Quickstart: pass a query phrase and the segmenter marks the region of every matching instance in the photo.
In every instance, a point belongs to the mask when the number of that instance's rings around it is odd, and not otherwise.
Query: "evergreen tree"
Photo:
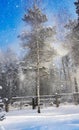
[[[72,61],[71,65],[72,69],[72,74],[74,72],[76,75],[76,72],[79,66],[79,0],[78,0],[75,2],[74,3],[76,7],[76,12],[78,16],[78,19],[76,21],[72,21],[70,20],[68,25],[66,26],[68,30],[68,33],[66,39],[67,37],[68,41],[70,48],[70,53],[69,54],[71,58],[71,63]],[[73,80],[74,84],[75,92],[77,90],[78,92],[78,88],[77,87],[79,86],[75,85],[75,78],[77,83],[77,81],[76,77],[74,77],[74,82]]]
[[[24,16],[23,21],[29,25],[30,27],[29,31],[26,31],[19,36],[22,42],[22,45],[24,49],[27,49],[27,47],[29,51],[28,52],[25,56],[24,60],[25,62],[25,66],[28,65],[26,66],[31,66],[32,68],[35,67],[36,71],[37,85],[36,90],[37,88],[36,93],[39,99],[39,94],[41,89],[40,88],[41,86],[40,85],[42,80],[41,79],[40,74],[40,70],[42,73],[42,69],[44,72],[44,68],[46,72],[46,66],[45,68],[46,63],[52,62],[51,61],[52,59],[55,54],[56,54],[53,48],[51,48],[50,44],[47,42],[49,37],[54,36],[56,32],[54,27],[48,27],[44,26],[44,22],[45,23],[47,22],[47,18],[45,14],[44,15],[38,6],[37,5],[38,1],[39,0],[35,1],[32,7],[28,9],[27,10],[26,14]],[[38,103],[39,105],[39,102]]]
[[[70,47],[70,51],[71,55],[70,53],[72,60],[72,64],[74,64],[74,66],[79,66],[79,0],[76,2],[74,2],[74,3],[76,7],[76,13],[78,14],[78,18],[76,22],[76,20],[73,20],[75,21],[69,20],[69,22],[65,27],[67,28],[68,32],[66,36],[66,38],[69,44],[68,47]]]
[[[74,60],[74,64],[77,66],[79,66],[79,0],[76,0],[78,1],[74,3],[76,6],[76,12],[78,15],[78,19],[76,24],[73,28],[71,36],[72,41],[71,39],[72,43],[72,55]]]
[[[10,49],[9,49],[1,55],[0,60],[0,86],[2,86],[2,95],[1,93],[2,97],[12,98],[10,97],[15,96],[18,94],[18,88],[19,90],[18,85],[18,65],[17,64],[18,60],[15,53]]]

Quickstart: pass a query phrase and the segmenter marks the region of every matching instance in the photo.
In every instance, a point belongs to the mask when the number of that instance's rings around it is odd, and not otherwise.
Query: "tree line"
[[[55,26],[45,25],[48,20],[47,16],[40,6],[38,0],[34,1],[26,8],[26,12],[23,18],[23,22],[26,23],[25,30],[25,31],[18,35],[19,40],[20,39],[21,43],[21,47],[24,49],[25,53],[23,57],[19,57],[18,59],[17,55],[12,51],[14,50],[9,49],[5,52],[0,52],[0,86],[2,86],[1,95],[2,97],[6,97],[10,98],[14,96],[22,96],[39,95],[37,94],[44,95],[48,95],[56,93],[67,93],[75,91],[78,92],[78,89],[76,76],[74,76],[74,72],[76,74],[77,70],[79,66],[79,47],[78,49],[79,43],[79,16],[79,12],[78,8],[79,6],[79,2],[75,2],[76,7],[76,11],[78,15],[78,20],[69,20],[69,21],[64,27],[64,31],[65,29],[67,33],[63,36],[66,43],[66,44],[63,45],[64,49],[66,48],[69,50],[68,53],[60,58],[58,63],[57,63],[58,53],[56,47],[55,49],[53,45],[57,39],[57,27]],[[57,64],[60,64],[59,67]],[[75,84],[76,82],[76,86],[75,88]],[[52,38],[52,43],[51,41]]]

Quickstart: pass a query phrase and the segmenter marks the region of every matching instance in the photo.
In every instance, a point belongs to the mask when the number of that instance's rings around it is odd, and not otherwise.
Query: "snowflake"
[[[14,6],[17,8],[19,8],[19,5]]]

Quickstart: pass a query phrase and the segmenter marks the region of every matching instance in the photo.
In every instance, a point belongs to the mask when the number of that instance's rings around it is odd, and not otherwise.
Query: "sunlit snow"
[[[62,104],[59,108],[53,107],[52,107],[41,109],[41,113],[39,114],[38,115],[37,110],[30,110],[32,109],[24,110],[10,111],[7,115],[5,120],[1,122],[1,128],[0,130],[79,130],[79,106],[72,105],[68,105],[62,106]]]

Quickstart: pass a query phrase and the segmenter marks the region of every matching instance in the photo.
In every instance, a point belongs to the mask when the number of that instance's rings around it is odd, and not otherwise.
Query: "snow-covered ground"
[[[39,114],[38,115],[37,110],[32,110],[30,109],[26,110],[22,110],[10,111],[8,114],[7,112],[6,119],[4,121],[0,122],[1,128],[0,130],[79,130],[79,105],[75,106],[76,105],[62,105],[58,108],[54,107],[52,107],[41,109],[41,113]]]

